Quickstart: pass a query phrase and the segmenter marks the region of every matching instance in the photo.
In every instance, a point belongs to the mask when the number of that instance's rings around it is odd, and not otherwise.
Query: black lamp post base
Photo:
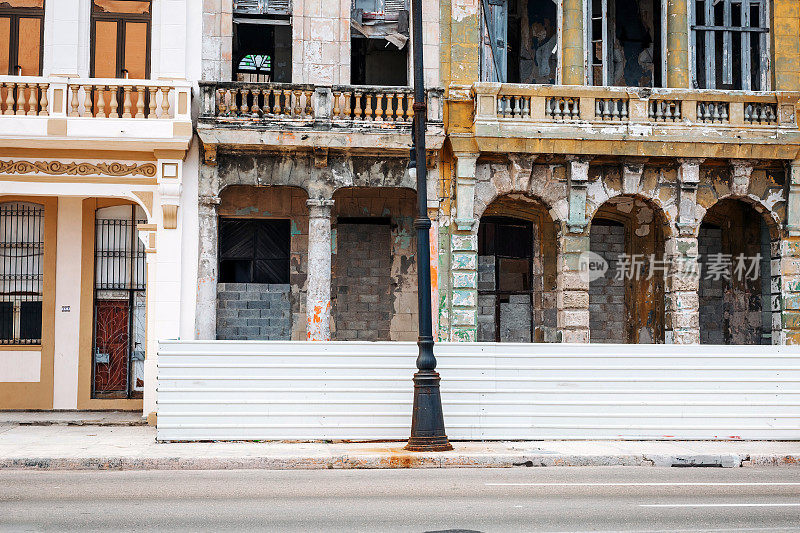
[[[404,449],[410,451],[448,451],[453,449],[445,433],[439,386],[440,378],[438,372],[430,370],[416,372],[414,376],[414,398],[412,419],[412,434]]]

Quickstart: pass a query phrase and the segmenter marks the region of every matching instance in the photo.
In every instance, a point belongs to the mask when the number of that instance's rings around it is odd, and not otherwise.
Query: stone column
[[[558,329],[561,334],[561,341],[565,343],[588,343],[590,335],[589,326],[589,282],[588,273],[581,273],[581,254],[590,250],[590,241],[588,231],[580,234],[566,234],[561,236],[559,244],[557,287]]]
[[[562,65],[562,85],[583,85],[585,77],[585,60],[583,47],[584,37],[584,21],[583,0],[562,0],[562,22],[561,43],[562,55],[561,59]]]
[[[698,241],[694,235],[683,235],[668,239],[665,252],[665,259],[671,267],[670,272],[665,277],[665,343],[670,344],[699,344],[700,340],[699,319],[699,290],[700,274],[698,258]]]
[[[198,276],[195,329],[196,338],[200,340],[216,340],[216,331],[218,264],[218,218],[217,209],[221,199],[217,196],[201,196],[199,200],[198,213],[199,235],[198,266]]]
[[[664,257],[665,263],[670,265],[670,271],[665,276],[665,343],[670,344],[700,344],[699,319],[699,286],[700,278],[699,251],[696,233],[698,224],[696,199],[702,159],[688,158],[679,160],[678,176],[679,190],[679,204],[675,235],[667,240]]]
[[[789,198],[787,204],[787,221],[785,234],[780,243],[779,257],[772,260],[772,294],[776,293],[778,288],[780,292],[780,297],[776,302],[774,297],[772,306],[773,316],[773,343],[796,345],[800,344],[800,160],[795,160],[790,164],[789,183]],[[777,315],[782,318],[777,321]]]
[[[308,199],[307,204],[309,212],[307,297],[306,303],[307,325],[307,341],[329,341],[331,337],[330,329],[331,313],[331,208],[335,202],[331,199]]]
[[[667,73],[666,86],[670,88],[691,88],[689,57],[689,34],[687,8],[688,0],[667,0]],[[654,45],[659,46],[660,42]]]

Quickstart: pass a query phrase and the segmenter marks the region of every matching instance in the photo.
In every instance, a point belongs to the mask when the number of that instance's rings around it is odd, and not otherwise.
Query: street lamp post
[[[414,88],[414,120],[413,127],[414,155],[413,160],[415,164],[417,185],[418,216],[414,223],[417,234],[417,260],[419,335],[418,339],[419,353],[416,364],[418,370],[414,376],[414,394],[411,435],[405,449],[411,451],[445,451],[453,449],[445,433],[439,383],[441,378],[436,370],[436,360],[433,350],[430,262],[430,240],[429,231],[432,225],[427,212],[427,181],[425,140],[427,107],[423,71],[422,14],[421,0],[412,0],[412,37]]]

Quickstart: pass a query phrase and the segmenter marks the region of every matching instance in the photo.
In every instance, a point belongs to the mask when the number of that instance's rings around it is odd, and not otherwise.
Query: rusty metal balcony
[[[796,109],[800,92],[765,92],[536,85],[485,83],[476,83],[471,88],[476,110],[474,128],[477,143],[483,151],[524,151],[538,153],[572,153],[656,156],[741,157],[794,159],[800,146]]]
[[[217,146],[232,149],[269,149],[324,148],[351,151],[382,151],[407,153],[411,145],[411,125],[413,98],[412,89],[407,87],[341,86],[326,87],[300,84],[225,82],[200,82],[201,110],[197,128],[206,149],[215,150]],[[444,139],[442,99],[443,89],[428,89],[428,149],[441,149]]]

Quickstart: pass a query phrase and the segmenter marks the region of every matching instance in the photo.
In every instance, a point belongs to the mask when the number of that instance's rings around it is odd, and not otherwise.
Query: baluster
[[[293,116],[299,118],[302,114],[303,110],[300,99],[302,92],[301,90],[294,90],[293,93],[294,94],[293,101],[294,105],[293,110]]]
[[[287,116],[291,115],[292,110],[291,101],[291,92],[287,89],[283,89],[285,90],[275,92],[277,97],[277,92],[281,92],[283,97],[281,104],[280,103],[281,114]]]
[[[603,104],[603,100],[599,99],[595,99],[595,116],[603,119],[604,113],[602,108]]]
[[[305,108],[305,112],[308,118],[313,118],[314,111],[313,108],[313,90],[306,90],[304,94],[305,94],[305,102],[306,106]]]
[[[141,119],[145,118],[144,110],[145,106],[146,95],[146,88],[143,86],[136,86],[137,95],[136,108],[136,112],[134,118]]]
[[[352,117],[351,99],[352,93],[348,91],[343,93],[344,104],[343,105],[343,118],[348,120]]]
[[[512,116],[518,119],[521,115],[521,108],[520,101],[521,97],[519,96],[514,96],[513,99],[513,103]]]
[[[656,119],[657,109],[658,109],[657,102],[655,101],[651,101],[648,105],[648,117],[651,119]]]
[[[528,118],[530,118],[530,107],[531,97],[524,97],[523,100],[523,117]]]
[[[162,97],[161,110],[162,108],[161,119],[170,119],[170,105],[169,96],[171,88],[167,86],[161,87]]]
[[[242,100],[240,111],[240,115],[245,116],[249,114],[248,95],[249,97],[250,90],[246,88],[241,90]]]
[[[752,112],[753,108],[752,104],[746,104],[744,107],[744,120],[747,122],[752,122]]]
[[[397,109],[396,104],[399,95],[396,93],[389,93],[388,97],[387,114],[387,120],[391,122],[397,122]]]
[[[129,85],[122,85],[122,118],[131,118],[131,91],[133,87]]]
[[[37,100],[38,102],[37,93],[37,84],[33,83],[28,84],[29,90],[28,106],[27,115],[32,116],[37,116]]]
[[[368,92],[365,96],[365,121],[371,121],[374,119],[373,102],[373,94]]]
[[[629,105],[628,101],[625,100],[621,100],[621,105],[620,103],[621,111],[621,118],[626,120],[629,116]]]
[[[224,115],[227,107],[225,100],[225,93],[223,89],[219,88],[216,91],[216,116]]]
[[[665,106],[664,113],[664,120],[667,121],[671,121],[673,117],[671,106],[668,102],[664,102],[664,108]]]
[[[413,114],[414,114],[413,107],[415,102],[414,97],[412,93],[408,93],[406,96],[406,122],[412,122]]]
[[[114,86],[110,86],[111,92],[110,90],[111,96],[110,109],[109,118],[119,118],[118,109],[118,100],[117,95],[119,87]]]
[[[93,110],[92,97],[92,93],[93,85],[83,85],[84,93],[84,116],[94,116]]]
[[[497,100],[497,107],[496,112],[498,117],[502,117],[504,115],[503,102],[503,97],[498,95]]]
[[[156,112],[156,95],[157,87],[148,87],[149,98],[148,113],[147,119],[157,119]]]
[[[728,118],[727,105],[728,104],[719,104],[718,106],[720,111],[719,115],[721,123],[722,122],[726,122]]]
[[[70,116],[75,117],[79,116],[79,112],[78,109],[79,105],[78,96],[78,86],[72,84],[69,88],[71,92],[70,107]],[[5,114],[10,114],[7,112],[8,106]],[[10,96],[10,90],[9,93]]]
[[[611,118],[611,109],[612,101],[608,99],[604,99],[602,100],[603,104],[603,109],[602,118],[607,119]]]
[[[49,84],[45,83],[43,84],[39,84],[41,95],[39,116],[49,116],[49,105],[48,96]]]
[[[261,108],[259,105],[259,98],[262,93],[262,89],[252,89],[252,98],[253,96],[252,102],[251,113],[253,117],[261,117]]]
[[[239,116],[238,107],[238,101],[239,89],[234,88],[229,90],[230,97],[229,112],[230,116]]]
[[[376,122],[383,122],[384,111],[383,109],[384,97],[384,93],[377,93],[376,98],[375,119]]]
[[[97,110],[96,117],[101,118],[106,118],[105,105],[105,85],[99,85],[96,87],[97,95]]]
[[[273,102],[272,113],[275,117],[281,114],[280,95],[280,90],[270,89],[270,94],[273,98]]]
[[[333,119],[337,121],[340,117],[341,110],[340,105],[340,100],[341,92],[337,91],[332,91],[333,97]]]
[[[762,105],[760,106],[759,107],[759,123],[765,122],[767,117],[766,112],[766,105]]]
[[[355,91],[355,103],[354,116],[354,120],[361,120],[363,116],[363,112],[361,104],[362,93]]]
[[[772,106],[771,105],[767,107],[767,117],[769,122],[772,123],[775,121],[776,116]]]
[[[27,85],[24,83],[17,84],[16,105],[16,115],[25,115],[25,110],[24,108],[26,100],[25,99],[24,91]]]
[[[558,120],[562,118],[562,112],[561,108],[562,100],[559,98],[554,98],[554,102],[553,115],[556,120]]]

